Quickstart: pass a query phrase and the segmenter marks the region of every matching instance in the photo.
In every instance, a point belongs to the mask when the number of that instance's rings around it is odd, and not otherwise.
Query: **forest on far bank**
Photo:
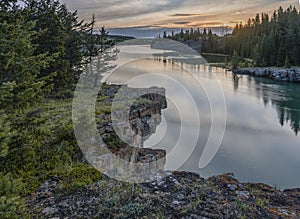
[[[201,52],[206,53],[214,53],[225,54],[232,58],[235,51],[240,60],[246,59],[253,59],[256,66],[263,67],[270,66],[287,67],[300,65],[300,12],[295,7],[291,6],[284,10],[281,6],[278,10],[275,10],[271,17],[268,13],[257,14],[254,18],[250,18],[246,24],[241,23],[237,24],[232,33],[224,36],[220,36],[213,34],[211,29],[204,29],[203,31],[191,29],[184,31],[182,30],[178,33],[173,33],[167,36],[165,32],[163,37],[181,41],[194,40],[199,40],[202,44]]]

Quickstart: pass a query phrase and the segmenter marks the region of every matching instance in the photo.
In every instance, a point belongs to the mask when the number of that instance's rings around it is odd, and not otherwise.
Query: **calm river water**
[[[153,50],[148,46],[139,45],[129,48],[120,46],[119,62],[119,68],[108,77],[106,81],[116,83],[125,83],[132,87],[145,87],[154,86],[165,87],[168,104],[168,108],[162,112],[162,122],[157,128],[156,133],[145,143],[145,147],[162,148],[172,155],[167,157],[166,169],[172,169],[179,166],[179,170],[197,172],[203,177],[230,172],[234,173],[239,180],[245,182],[262,182],[282,188],[300,187],[300,137],[298,133],[300,124],[300,84],[281,83],[266,79],[241,76],[238,80],[233,77],[232,73],[221,68],[211,67],[200,57],[183,57],[161,51]],[[208,135],[217,144],[219,137],[222,140],[218,151],[210,163],[205,168],[199,168],[199,160],[209,139]],[[225,119],[226,125],[224,135],[222,135],[222,124]],[[212,128],[213,121],[217,128]],[[196,62],[190,61],[196,58]]]

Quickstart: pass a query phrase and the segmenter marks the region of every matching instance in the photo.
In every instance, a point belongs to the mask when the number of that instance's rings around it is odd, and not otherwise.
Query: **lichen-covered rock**
[[[60,189],[59,179],[55,179],[48,181],[42,185],[40,189],[27,198],[27,203],[29,207],[31,215],[37,218],[111,218],[217,218],[299,218],[300,214],[300,189],[292,189],[281,191],[267,185],[259,183],[241,183],[235,178],[233,174],[225,174],[212,177],[208,179],[201,178],[198,174],[185,172],[166,172],[164,177],[158,175],[153,182],[141,184],[132,184],[120,182],[109,178],[105,178],[93,184],[66,193]]]

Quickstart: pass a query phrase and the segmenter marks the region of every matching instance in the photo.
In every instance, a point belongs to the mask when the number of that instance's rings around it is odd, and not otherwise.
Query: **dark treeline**
[[[178,33],[174,33],[173,30],[171,35],[167,35],[166,31],[165,33],[164,31],[163,38],[167,38],[178,41],[186,41],[190,40],[199,41],[200,44],[201,42],[201,52],[206,52],[223,53],[224,51],[221,46],[220,43],[221,37],[220,37],[213,33],[211,29],[207,29],[205,28],[201,31],[198,27],[195,31],[192,27],[190,30],[186,30],[180,29],[182,30]]]
[[[300,65],[300,12],[294,7],[291,6],[284,11],[281,7],[274,12],[272,16],[265,13],[257,14],[255,18],[248,20],[247,24],[237,24],[232,34],[229,34],[222,37],[212,33],[211,30],[197,31],[182,31],[171,36],[167,36],[164,33],[164,37],[168,37],[175,40],[201,40],[202,46],[201,52],[216,53],[221,53],[226,54],[232,57],[235,51],[241,60],[244,58],[252,58],[257,66],[283,66]]]
[[[257,14],[255,18],[251,20],[249,19],[247,25],[237,25],[232,35],[227,37],[225,51],[227,53],[233,53],[233,50],[236,50],[240,56],[254,59],[257,66],[279,66],[300,65],[300,14],[295,7],[290,6],[289,8],[284,11],[281,7],[273,13],[272,18],[267,14]]]

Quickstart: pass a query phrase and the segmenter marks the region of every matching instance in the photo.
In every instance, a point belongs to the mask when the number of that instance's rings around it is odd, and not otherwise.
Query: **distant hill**
[[[134,39],[134,37],[125,36],[117,35],[109,35],[108,37],[111,39],[116,40],[114,41],[118,43],[121,42],[128,40]]]

